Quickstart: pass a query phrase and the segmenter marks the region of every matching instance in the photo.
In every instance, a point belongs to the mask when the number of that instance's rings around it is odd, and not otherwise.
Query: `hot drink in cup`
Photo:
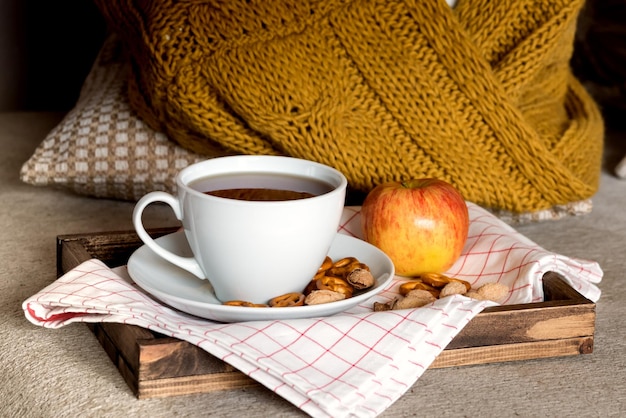
[[[255,303],[265,303],[273,297],[286,293],[302,291],[312,278],[327,254],[337,232],[344,203],[347,181],[341,173],[330,167],[311,161],[287,157],[269,156],[233,156],[213,159],[194,164],[182,170],[176,177],[177,196],[162,192],[151,192],[138,201],[133,214],[133,222],[139,236],[145,244],[159,256],[202,279],[208,279],[220,301],[243,300]],[[167,203],[181,222],[194,257],[182,257],[159,246],[144,229],[141,217],[144,209],[153,202]]]

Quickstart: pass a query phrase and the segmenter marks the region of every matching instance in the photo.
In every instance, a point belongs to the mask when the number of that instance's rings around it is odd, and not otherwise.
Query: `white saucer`
[[[369,266],[376,280],[375,285],[367,291],[344,300],[324,304],[295,307],[271,308],[258,308],[223,305],[215,296],[208,280],[202,280],[162,259],[145,245],[136,250],[129,259],[127,265],[129,275],[139,287],[166,304],[179,310],[202,318],[223,322],[308,318],[332,315],[356,306],[380,292],[390,283],[394,275],[394,266],[389,257],[377,248],[362,240],[342,234],[337,234],[328,255],[333,259],[352,256]],[[179,231],[156,239],[159,244],[173,252],[185,256],[192,255],[183,232]]]

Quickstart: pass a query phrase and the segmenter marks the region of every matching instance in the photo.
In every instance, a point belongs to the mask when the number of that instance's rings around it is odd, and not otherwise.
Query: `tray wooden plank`
[[[545,298],[544,302],[486,308],[462,329],[430,367],[438,368],[589,354],[593,352],[596,310],[595,304],[578,293],[556,273],[548,273],[543,277]],[[165,336],[136,326],[111,323],[89,324],[101,345],[137,397],[141,399],[245,388],[258,383],[226,363],[190,343]],[[116,231],[100,233],[64,235],[57,237],[57,274],[61,275],[90,258],[97,258],[112,267],[126,264],[128,258],[142,243],[134,231]],[[178,228],[163,228],[149,231],[155,238],[172,232]]]

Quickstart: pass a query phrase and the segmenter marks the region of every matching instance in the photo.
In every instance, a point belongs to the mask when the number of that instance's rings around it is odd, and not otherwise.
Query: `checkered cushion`
[[[184,149],[168,139],[164,134],[152,130],[137,117],[129,105],[126,92],[126,83],[128,66],[117,39],[112,37],[106,41],[83,86],[77,104],[48,135],[22,167],[20,175],[23,182],[40,186],[56,186],[66,188],[78,193],[98,197],[128,200],[136,200],[146,193],[154,190],[175,191],[174,178],[177,172],[191,163],[207,158]]]

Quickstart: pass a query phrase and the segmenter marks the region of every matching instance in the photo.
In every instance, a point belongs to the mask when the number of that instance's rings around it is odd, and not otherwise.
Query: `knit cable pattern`
[[[589,198],[597,191],[603,146],[603,121],[596,105],[571,72],[569,65],[577,19],[584,0],[460,0],[453,10],[443,0],[369,1],[316,0],[245,1],[95,0],[114,30],[125,40],[132,60],[129,94],[132,106],[153,129],[164,132],[183,147],[199,153],[214,153],[216,148],[243,154],[281,154],[318,161],[333,166],[346,174],[352,187],[366,192],[381,182],[428,176],[437,177],[455,184],[466,199],[487,207],[515,212],[534,211]]]

